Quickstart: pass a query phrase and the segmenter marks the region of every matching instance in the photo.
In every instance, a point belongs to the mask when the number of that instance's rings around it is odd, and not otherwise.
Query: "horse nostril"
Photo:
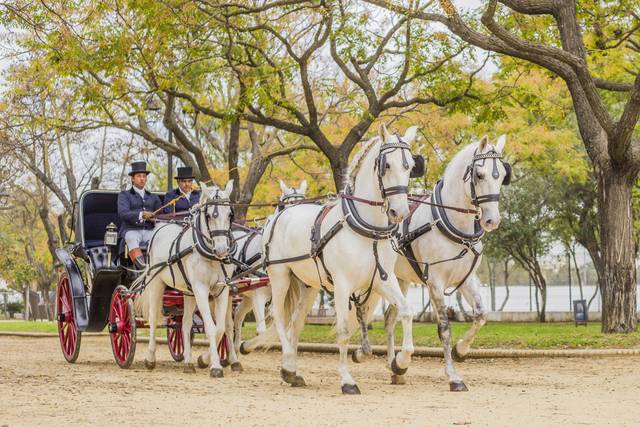
[[[486,222],[487,225],[491,225],[493,224],[493,220],[489,219],[487,219]]]

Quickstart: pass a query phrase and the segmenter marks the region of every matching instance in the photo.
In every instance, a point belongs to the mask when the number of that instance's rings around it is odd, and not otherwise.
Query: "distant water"
[[[535,298],[535,287],[522,286],[511,286],[510,295],[503,311],[518,312],[536,311]],[[580,299],[580,292],[577,286],[571,287],[571,298],[568,286],[548,286],[546,311],[570,311],[571,301]],[[421,312],[423,308],[423,300],[426,305],[429,300],[428,289],[420,287],[411,287],[408,294],[409,302],[415,313]],[[491,311],[490,287],[480,287],[482,299],[487,311]],[[496,310],[500,309],[506,293],[504,286],[496,286]],[[599,291],[588,311],[597,312],[601,311],[601,297]],[[588,302],[595,292],[595,286],[591,286],[583,286],[584,299]],[[446,305],[457,308],[458,306],[455,294],[445,298]],[[636,302],[638,310],[640,310],[640,284],[637,291],[638,298]],[[467,311],[471,308],[463,299],[463,305]]]

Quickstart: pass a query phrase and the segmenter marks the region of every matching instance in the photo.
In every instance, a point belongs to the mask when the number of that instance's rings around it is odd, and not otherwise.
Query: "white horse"
[[[256,324],[256,331],[259,336],[267,331],[265,310],[268,303],[271,299],[271,289],[269,285],[252,291],[244,292],[242,301],[236,308],[233,324],[234,328],[232,336],[234,337],[234,346],[236,351],[240,351],[242,325],[247,314],[253,310]],[[262,233],[258,230],[234,230],[233,234],[237,244],[237,249],[234,257],[250,267],[254,267],[262,262]],[[288,203],[304,199],[307,188],[307,181],[303,179],[298,188],[289,187],[280,179],[281,198],[278,210],[284,209]]]
[[[403,256],[398,257],[395,271],[405,296],[410,283],[422,283],[427,285],[438,323],[438,334],[443,344],[445,368],[451,391],[466,391],[467,387],[453,365],[453,358],[460,360],[466,356],[478,331],[486,323],[485,310],[478,288],[478,280],[475,273],[481,261],[483,247],[481,239],[484,234],[497,228],[500,222],[499,197],[502,185],[508,185],[511,177],[511,166],[502,160],[506,138],[504,135],[498,138],[496,145],[490,144],[486,136],[476,143],[470,144],[457,153],[446,168],[443,179],[436,186],[433,193],[426,201],[447,207],[420,204],[408,217],[401,228],[400,247],[404,243]],[[450,329],[444,298],[447,288],[459,290],[473,310],[473,325],[452,350]],[[385,314],[385,326],[387,337],[388,361],[394,356],[394,329],[398,313],[395,307],[390,306]],[[404,383],[404,378],[400,375],[393,380],[397,383]],[[471,212],[479,209],[479,219]],[[376,301],[371,300],[370,308],[375,307]]]
[[[351,298],[357,304],[363,304],[373,289],[397,307],[403,326],[403,347],[391,363],[392,370],[400,372],[408,369],[413,351],[412,326],[412,313],[393,273],[397,255],[393,250],[390,239],[397,226],[409,212],[407,197],[409,176],[414,164],[409,145],[415,139],[416,127],[410,128],[403,137],[389,134],[384,125],[380,129],[379,136],[368,141],[355,156],[350,166],[351,182],[338,202],[321,206],[306,204],[296,205],[281,212],[264,228],[263,249],[272,290],[272,312],[274,324],[282,346],[281,377],[292,386],[305,386],[305,380],[297,374],[297,344],[306,317],[321,287],[333,289],[337,323],[337,339],[340,352],[339,372],[343,394],[360,394],[359,389],[348,370],[348,344],[350,336],[348,322]],[[297,299],[287,297],[292,279],[299,280],[310,287]],[[294,301],[298,301],[295,308],[286,306]]]
[[[145,366],[149,369],[155,368],[155,354],[156,346],[155,331],[158,320],[162,318],[162,302],[165,286],[174,288],[184,293],[184,309],[182,325],[182,337],[190,337],[196,304],[203,320],[205,332],[209,341],[210,377],[223,377],[223,372],[218,355],[217,346],[225,330],[225,324],[229,295],[228,287],[224,283],[225,278],[230,272],[230,266],[226,272],[222,263],[228,256],[232,242],[231,231],[232,211],[229,199],[233,186],[233,180],[229,180],[224,190],[214,187],[202,186],[201,201],[194,207],[189,228],[176,224],[158,225],[149,245],[147,270],[140,280],[148,281],[142,293],[136,300],[136,308],[149,321],[149,344],[145,359]],[[185,338],[184,343],[184,372],[196,372],[192,360],[191,339]],[[215,322],[212,316],[209,301],[210,294],[214,296],[214,306]],[[171,267],[161,267],[171,260]],[[180,262],[175,258],[180,253]],[[234,363],[238,360],[229,360]]]

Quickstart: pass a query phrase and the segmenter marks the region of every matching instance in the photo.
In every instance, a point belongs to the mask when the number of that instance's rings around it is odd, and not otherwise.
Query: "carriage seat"
[[[100,270],[109,268],[110,269],[114,267],[113,262],[113,256],[110,265],[108,262],[108,254],[110,251],[110,247],[102,245],[104,246],[99,246],[90,248],[86,250],[88,256],[95,272]]]

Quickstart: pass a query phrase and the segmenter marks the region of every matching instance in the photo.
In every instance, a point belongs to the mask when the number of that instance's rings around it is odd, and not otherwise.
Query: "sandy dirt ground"
[[[0,337],[0,426],[41,425],[128,425],[139,426],[162,425],[215,425],[278,426],[346,425],[351,426],[394,425],[640,425],[640,357],[585,359],[512,359],[474,360],[456,365],[471,391],[464,393],[450,393],[443,372],[442,360],[416,357],[408,373],[408,384],[401,386],[389,385],[390,376],[382,358],[374,358],[360,365],[352,365],[352,373],[363,393],[359,396],[342,396],[336,371],[337,355],[302,353],[299,360],[299,373],[305,377],[308,387],[294,390],[279,379],[280,352],[260,352],[243,357],[244,373],[235,373],[225,368],[224,379],[211,379],[203,369],[194,374],[183,374],[181,365],[172,361],[165,345],[159,345],[157,368],[153,371],[144,370],[143,359],[146,343],[140,343],[136,359],[131,369],[123,371],[114,364],[108,337],[84,337],[78,363],[67,365],[60,352],[57,339]]]

